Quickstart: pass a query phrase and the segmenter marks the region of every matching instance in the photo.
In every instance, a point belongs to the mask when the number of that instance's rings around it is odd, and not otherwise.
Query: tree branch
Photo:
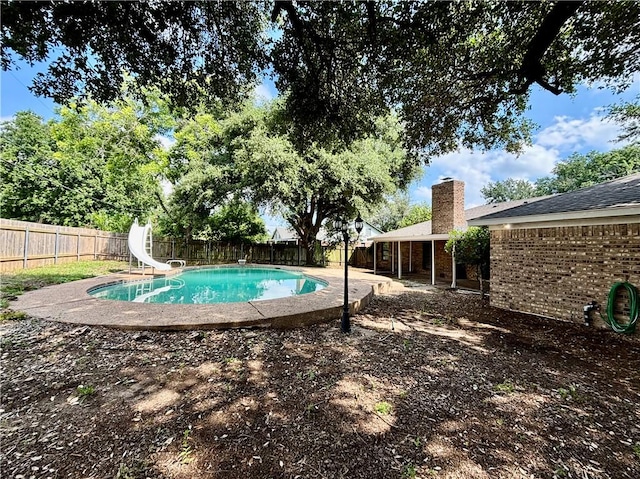
[[[572,17],[585,1],[581,0],[579,1],[560,1],[555,4],[545,18],[529,44],[519,70],[519,75],[524,83],[520,87],[512,89],[510,93],[520,94],[524,94],[532,83],[537,83],[545,89],[557,95],[563,91],[558,88],[550,85],[544,77],[547,73],[542,63],[543,56],[559,34],[561,29],[568,19]]]

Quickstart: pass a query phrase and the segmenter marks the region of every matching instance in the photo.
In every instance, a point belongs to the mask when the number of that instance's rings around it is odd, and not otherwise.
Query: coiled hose
[[[635,286],[628,282],[616,282],[611,288],[608,297],[607,304],[606,315],[601,314],[602,318],[615,332],[625,334],[632,334],[635,330],[636,325],[639,315],[639,310],[638,291]],[[629,323],[620,325],[615,319],[614,312],[615,300],[619,288],[625,288],[629,297]]]

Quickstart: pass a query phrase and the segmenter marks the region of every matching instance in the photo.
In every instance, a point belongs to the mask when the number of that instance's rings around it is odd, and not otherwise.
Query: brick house
[[[583,321],[583,306],[592,301],[605,305],[611,286],[616,282],[626,280],[640,288],[640,172],[584,189],[541,199],[535,202],[477,217],[468,221],[468,225],[489,226],[491,234],[491,304],[497,307],[560,319],[579,322]]]
[[[460,278],[467,274],[464,265],[454,266],[452,256],[443,250],[450,232],[455,229],[466,230],[468,221],[475,218],[518,206],[528,202],[540,200],[538,198],[485,205],[464,210],[464,182],[456,180],[448,180],[432,186],[432,220],[420,223],[370,238],[374,244],[374,274],[381,272],[392,273],[401,279],[404,272],[430,276],[432,285],[438,282],[453,282],[455,277]]]

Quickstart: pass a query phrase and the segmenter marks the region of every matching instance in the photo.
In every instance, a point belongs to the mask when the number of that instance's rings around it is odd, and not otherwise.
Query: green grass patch
[[[191,429],[187,429],[183,432],[183,436],[178,457],[179,461],[183,464],[189,464],[193,459],[192,455],[193,453],[193,449],[189,443],[190,439]]]
[[[495,385],[494,389],[499,392],[503,392],[509,394],[514,392],[515,390],[515,385],[509,380],[505,381],[505,382]]]
[[[24,292],[41,288],[46,286],[64,283],[99,276],[124,270],[129,266],[126,262],[114,261],[82,261],[21,270],[13,273],[3,274],[0,286],[0,297],[4,300],[1,307],[6,308],[7,301]]]
[[[405,479],[415,479],[417,476],[417,471],[416,467],[412,464],[409,464],[404,467],[402,474],[402,478]]]
[[[90,385],[79,385],[77,388],[77,393],[80,400],[84,399],[94,394],[95,394],[95,387]]]
[[[5,310],[0,312],[0,321],[18,321],[23,320],[27,318],[26,312],[20,311]]]
[[[391,413],[392,409],[392,405],[386,401],[382,401],[375,404],[374,409],[376,412],[382,415],[387,415]]]
[[[570,385],[566,388],[558,388],[557,391],[561,399],[565,400],[570,399],[576,401],[580,401],[584,398],[580,395],[578,391],[577,386],[574,385]]]
[[[633,451],[635,455],[639,460],[640,458],[640,443],[633,445]]]

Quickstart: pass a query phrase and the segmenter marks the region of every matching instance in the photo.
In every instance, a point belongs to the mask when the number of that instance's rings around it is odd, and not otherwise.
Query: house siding
[[[640,223],[623,223],[591,226],[564,226],[524,229],[497,229],[491,231],[491,302],[493,306],[577,322],[583,322],[583,305],[596,300],[604,310],[610,288],[616,282],[626,280],[640,288]],[[606,326],[597,313],[591,315],[596,326]],[[621,314],[620,319],[624,321],[625,316]]]

